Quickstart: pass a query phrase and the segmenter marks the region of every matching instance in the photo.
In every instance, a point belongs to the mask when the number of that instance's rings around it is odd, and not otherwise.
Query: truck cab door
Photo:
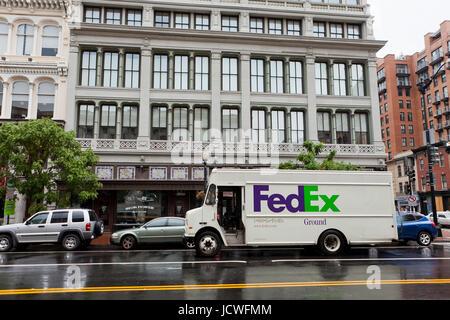
[[[211,184],[209,187],[206,198],[205,202],[205,206],[203,207],[202,214],[202,219],[201,224],[206,224],[212,221],[215,221],[217,213],[218,213],[217,206],[217,188],[215,184]]]

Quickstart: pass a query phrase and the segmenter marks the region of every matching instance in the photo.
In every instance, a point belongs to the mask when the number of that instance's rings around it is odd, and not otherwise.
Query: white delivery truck
[[[326,256],[340,253],[347,245],[355,245],[389,243],[398,239],[393,195],[392,176],[389,172],[371,172],[279,170],[274,174],[266,169],[213,169],[209,178],[209,183],[203,206],[186,212],[185,237],[195,241],[197,253],[202,256],[209,257],[216,255],[223,246],[300,246],[317,245]]]

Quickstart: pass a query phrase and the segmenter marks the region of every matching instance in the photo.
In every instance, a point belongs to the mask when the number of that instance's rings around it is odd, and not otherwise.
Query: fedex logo
[[[269,185],[256,185],[253,187],[254,191],[254,212],[261,212],[261,202],[266,201],[268,209],[275,213],[280,213],[287,209],[290,213],[307,212],[327,212],[331,210],[333,212],[341,212],[335,204],[336,201],[339,197],[339,195],[333,195],[330,197],[326,195],[312,194],[319,191],[319,186],[298,186],[298,194],[290,194],[286,196],[279,194],[269,194]],[[323,206],[319,208],[319,199],[323,200]]]

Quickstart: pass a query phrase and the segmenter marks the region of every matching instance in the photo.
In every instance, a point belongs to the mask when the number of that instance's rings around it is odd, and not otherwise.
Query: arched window
[[[29,84],[24,81],[18,81],[13,84],[12,91],[11,115],[11,119],[24,119],[28,116],[29,100]]]
[[[44,56],[56,56],[58,52],[59,34],[59,27],[53,25],[43,26],[42,37],[42,44],[41,55]]]
[[[17,44],[16,49],[17,55],[31,55],[33,51],[34,33],[34,26],[30,24],[21,24],[18,26],[17,33]]]
[[[3,22],[0,22],[0,54],[4,54],[7,53],[8,41],[8,24]]]
[[[41,82],[38,87],[38,91],[37,119],[48,118],[52,118],[54,113],[55,87],[54,83],[48,82]]]

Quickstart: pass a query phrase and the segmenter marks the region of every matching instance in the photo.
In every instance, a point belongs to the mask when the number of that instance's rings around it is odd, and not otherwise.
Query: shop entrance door
[[[170,193],[169,198],[169,216],[181,217],[184,218],[187,211],[190,209],[189,204],[189,192],[187,191],[177,191],[179,192],[174,192]]]
[[[94,211],[98,214],[99,218],[104,222],[105,231],[111,232],[113,228],[115,211],[116,211],[116,195],[115,191],[99,191],[98,196],[96,200],[94,200],[93,207]]]

